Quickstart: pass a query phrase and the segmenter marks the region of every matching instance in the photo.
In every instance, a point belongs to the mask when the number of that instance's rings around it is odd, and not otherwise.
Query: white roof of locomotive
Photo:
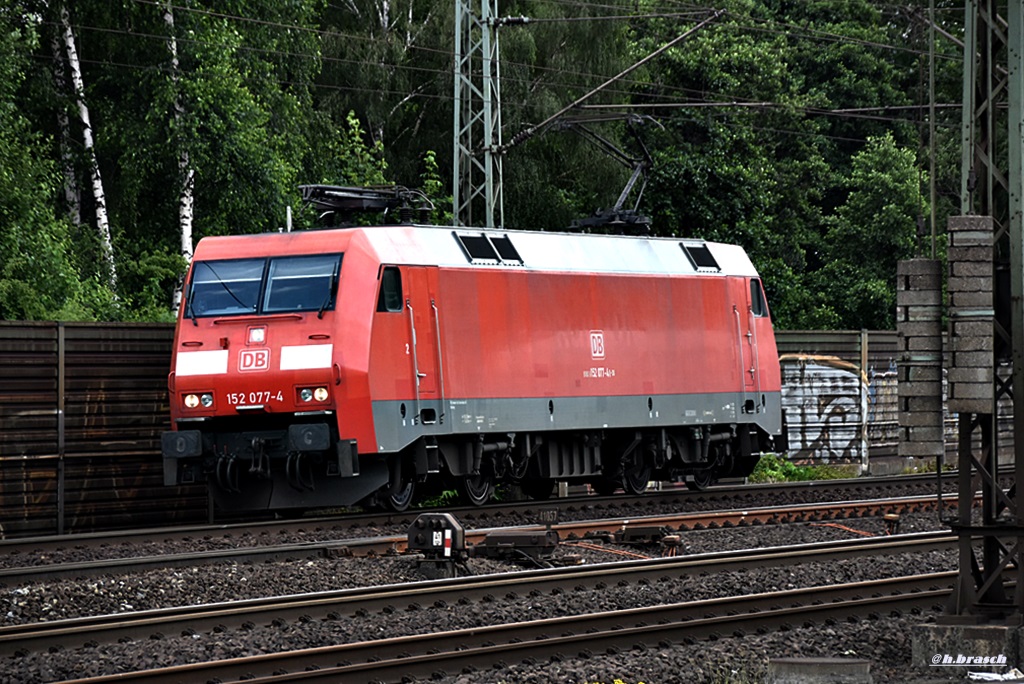
[[[211,237],[203,238],[196,247],[196,260],[265,256],[280,253],[321,253],[351,249],[349,239],[364,244],[383,264],[434,265],[449,268],[507,268],[533,271],[664,275],[737,276],[757,276],[756,270],[744,250],[740,246],[691,239],[635,237],[631,236],[485,229],[444,226],[388,225],[382,226]],[[342,235],[348,236],[349,240],[339,240]]]
[[[757,276],[756,270],[744,250],[739,246],[691,239],[634,237],[628,236],[507,230],[488,230],[476,228],[398,225],[360,229],[382,263],[430,265],[467,268],[498,267],[545,271],[651,274],[679,275],[683,274]],[[508,238],[522,260],[471,260],[457,236]],[[707,248],[719,268],[697,268],[684,250],[684,246],[691,248]]]

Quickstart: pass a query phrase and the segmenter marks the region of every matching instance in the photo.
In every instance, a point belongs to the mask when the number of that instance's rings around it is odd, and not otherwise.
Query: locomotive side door
[[[443,404],[443,370],[440,347],[439,304],[437,300],[438,282],[438,269],[434,267],[409,267],[405,305],[409,336],[408,349],[411,371],[414,375],[417,408],[416,413],[420,424],[433,424],[439,421]]]
[[[748,414],[761,411],[761,389],[760,384],[761,374],[759,362],[760,358],[758,347],[758,333],[760,326],[760,320],[767,316],[767,307],[759,278],[751,278],[747,280],[746,297],[745,325],[746,329],[743,357],[744,361],[744,402],[743,411]]]
[[[740,364],[739,370],[741,374],[741,398],[740,412],[745,413],[754,413],[758,402],[757,398],[757,371],[756,328],[754,324],[752,293],[756,280],[740,279],[742,289],[738,297],[738,306],[734,307],[734,316],[738,337]]]

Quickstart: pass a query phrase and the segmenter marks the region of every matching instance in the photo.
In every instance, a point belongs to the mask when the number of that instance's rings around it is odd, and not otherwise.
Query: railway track
[[[678,487],[635,496],[617,495],[604,497],[585,495],[541,501],[504,502],[482,506],[444,507],[469,528],[520,524],[538,520],[541,511],[557,510],[560,518],[593,518],[603,515],[647,515],[662,508],[694,510],[822,502],[847,499],[860,500],[883,496],[937,496],[936,474],[924,474],[837,480],[720,486],[697,492]],[[0,556],[39,553],[51,555],[56,551],[175,541],[184,538],[221,540],[234,546],[239,538],[268,538],[305,533],[352,536],[349,530],[407,528],[419,514],[437,509],[414,509],[403,513],[355,512],[295,519],[208,525],[196,525],[45,536],[0,538]],[[956,482],[955,473],[943,475],[947,490],[952,491]]]
[[[9,584],[29,578],[35,581],[94,576],[116,572],[125,573],[142,572],[152,568],[185,567],[216,563],[291,560],[344,556],[363,556],[401,553],[406,550],[407,535],[402,534],[281,544],[257,545],[255,536],[235,537],[235,547],[209,550],[51,564],[32,564],[0,569],[0,584]],[[934,496],[908,497],[832,502],[639,517],[581,520],[550,525],[564,541],[633,531],[657,535],[680,531],[738,526],[797,523],[871,517],[934,510],[939,503]],[[30,548],[35,556],[52,556],[68,540],[41,538]],[[477,528],[466,532],[466,544],[480,544],[495,528]],[[524,532],[546,530],[542,525],[525,525],[513,529]],[[152,544],[154,539],[142,535],[137,538]],[[956,497],[950,494],[946,500],[953,503]],[[157,534],[158,539],[169,533],[162,531]]]
[[[685,640],[703,640],[712,636],[775,629],[790,624],[864,617],[895,610],[925,610],[942,603],[950,594],[956,572],[931,575],[718,600],[550,620],[403,638],[386,644],[360,643],[313,652],[299,651],[273,659],[277,673],[255,678],[253,682],[337,682],[350,675],[366,675],[378,680],[397,682],[408,675],[426,677],[442,672],[455,673],[468,662],[481,669],[514,661],[560,658],[567,654],[615,653],[626,648],[653,648]],[[210,664],[221,677],[236,673],[247,677],[259,660],[255,658],[236,663]],[[340,657],[358,663],[330,665]],[[140,681],[174,681],[150,678],[147,672]],[[134,681],[133,673],[117,681]],[[375,656],[383,649],[390,656]],[[780,601],[796,604],[785,608]],[[203,665],[202,676],[210,674]]]
[[[937,608],[950,596],[957,572],[945,572],[725,598],[473,628],[291,651],[76,680],[76,684],[98,684],[102,682],[175,682],[243,679],[256,682],[345,682],[356,676],[377,681],[398,682],[409,676],[425,677],[457,673],[469,663],[478,669],[515,662],[664,646],[674,643],[773,630],[791,626],[869,617],[897,611],[922,611]]]
[[[0,628],[0,655],[56,647],[67,648],[80,647],[86,642],[115,642],[124,638],[145,639],[157,634],[179,634],[184,630],[209,630],[215,628],[236,628],[248,623],[269,624],[276,619],[324,618],[388,609],[400,611],[414,604],[479,600],[496,594],[546,592],[561,588],[611,586],[620,583],[662,581],[700,572],[727,572],[744,568],[774,566],[901,553],[918,553],[955,548],[956,538],[943,532],[928,532],[917,535],[878,538],[698,555],[535,570],[420,583],[268,598],[201,606],[185,606],[112,615],[102,615]]]
[[[579,495],[542,501],[517,501],[499,502],[480,507],[471,506],[445,507],[469,527],[517,524],[536,519],[539,510],[558,510],[562,518],[585,515],[593,518],[607,511],[615,511],[614,515],[642,515],[663,507],[678,507],[685,510],[807,502],[834,500],[846,498],[864,499],[872,496],[919,495],[935,495],[937,491],[937,475],[927,474],[764,484],[724,484],[701,491],[691,491],[681,487],[671,487],[637,496],[621,494],[610,496]],[[229,537],[243,534],[260,535],[288,534],[301,530],[321,529],[342,532],[350,528],[407,526],[421,513],[432,509],[413,509],[403,513],[347,511],[340,514],[309,516],[296,519],[163,527],[41,536],[4,536],[0,530],[0,554],[26,553],[43,546],[50,548],[86,548],[125,543],[156,542],[189,536]],[[956,471],[943,474],[944,488],[954,492]]]
[[[80,648],[87,642],[93,644],[160,638],[165,635],[240,628],[246,625],[269,625],[277,621],[333,620],[380,611],[400,613],[437,603],[460,604],[491,599],[495,596],[537,596],[561,591],[604,588],[639,583],[668,582],[703,573],[734,572],[738,570],[805,563],[829,563],[837,560],[895,554],[917,554],[955,548],[956,537],[945,533],[924,533],[891,537],[880,537],[790,546],[549,569],[392,585],[249,600],[200,606],[190,606],[0,627],[0,657],[36,651]]]

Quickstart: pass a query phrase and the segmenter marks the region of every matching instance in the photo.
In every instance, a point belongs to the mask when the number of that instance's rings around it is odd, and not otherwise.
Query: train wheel
[[[405,476],[406,473],[412,470],[411,466],[403,463],[400,458],[395,458],[389,464],[389,483],[383,490],[383,496],[380,496],[381,503],[385,509],[397,512],[402,512],[408,509],[414,499],[416,482],[414,478]]]
[[[651,474],[651,466],[644,460],[640,458],[639,462],[627,463],[623,464],[622,484],[623,488],[627,494],[636,495],[644,493],[647,489]]]
[[[466,502],[475,506],[481,506],[489,501],[494,491],[494,483],[493,478],[483,472],[477,475],[467,476],[459,479],[457,483],[457,487],[460,497]]]
[[[713,472],[709,470],[699,471],[686,475],[685,482],[687,488],[693,491],[704,491],[714,483],[715,479]]]
[[[526,479],[519,484],[523,494],[534,500],[548,500],[551,496],[554,490],[556,484],[554,480],[546,479]]]
[[[415,481],[407,481],[400,484],[397,488],[390,486],[384,499],[384,506],[389,510],[396,512],[402,512],[408,509],[414,499],[415,491]]]

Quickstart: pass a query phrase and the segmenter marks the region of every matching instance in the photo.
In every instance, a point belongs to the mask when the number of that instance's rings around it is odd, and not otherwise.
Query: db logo
[[[605,348],[603,331],[591,331],[590,334],[592,359],[601,359],[605,358]]]
[[[244,349],[240,352],[238,368],[239,372],[264,371],[269,370],[270,364],[270,349]]]

